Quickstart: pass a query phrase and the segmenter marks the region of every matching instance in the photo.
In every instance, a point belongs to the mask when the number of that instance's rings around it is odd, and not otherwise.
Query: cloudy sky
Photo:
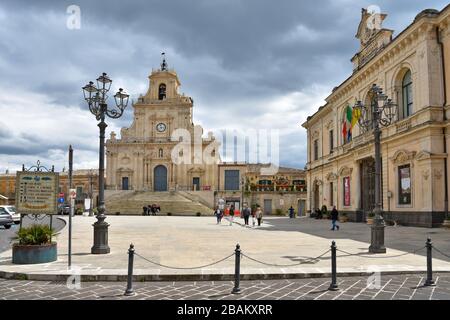
[[[280,165],[303,168],[306,161],[306,131],[299,125],[321,105],[334,86],[338,85],[350,75],[352,68],[350,59],[358,48],[358,41],[354,37],[360,18],[361,8],[376,5],[389,14],[384,26],[395,30],[397,34],[412,22],[417,13],[426,8],[442,9],[448,2],[437,0],[336,1],[326,0],[303,1],[297,0],[162,0],[124,1],[35,1],[1,0],[0,5],[0,84],[2,92],[0,100],[0,172],[17,170],[23,162],[28,166],[40,159],[42,163],[55,166],[58,171],[67,166],[67,150],[69,143],[75,147],[75,168],[98,167],[98,130],[95,119],[88,111],[82,96],[81,86],[106,71],[113,80],[113,90],[123,87],[134,97],[146,92],[151,69],[159,67],[161,51],[166,53],[169,66],[176,69],[182,83],[181,91],[194,98],[194,122],[203,126],[206,131],[259,129],[280,130]],[[81,11],[80,29],[67,29],[67,20],[70,16],[66,9],[71,5],[78,5]],[[124,118],[108,122],[108,130],[119,132],[119,128],[131,124],[132,108],[128,108]]]

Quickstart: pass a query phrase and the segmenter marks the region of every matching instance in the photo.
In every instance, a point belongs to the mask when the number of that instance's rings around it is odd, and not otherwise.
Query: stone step
[[[136,191],[134,192],[127,192],[113,195],[105,200],[106,209],[109,214],[114,214],[118,213],[122,214],[139,215],[143,214],[143,207],[153,204],[158,204],[161,208],[160,214],[165,214],[170,213],[176,215],[196,215],[199,213],[203,215],[213,215],[213,209],[199,202],[185,197],[175,192],[152,192]]]

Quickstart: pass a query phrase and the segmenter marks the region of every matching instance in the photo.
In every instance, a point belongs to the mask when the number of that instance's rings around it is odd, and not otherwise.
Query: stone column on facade
[[[353,178],[353,196],[355,203],[354,201],[353,209],[356,211],[362,210],[361,205],[361,195],[362,191],[361,188],[361,184],[360,161],[358,160],[356,161],[355,161],[353,166],[354,168],[353,175],[352,180]]]
[[[428,212],[431,212],[433,209],[433,179],[432,177],[433,173],[430,161],[422,161],[416,170],[418,171],[416,176],[419,178],[420,184],[420,189],[416,191],[421,193],[422,203],[421,210]],[[394,171],[398,171],[398,167],[396,166]],[[400,184],[400,181],[396,182]]]
[[[117,172],[118,166],[117,168],[118,162],[118,152],[114,152],[112,155],[112,162],[111,179],[114,191],[115,190],[117,190]]]
[[[444,183],[444,174],[443,161],[440,159],[433,159],[432,162],[433,174],[432,179],[433,197],[432,202],[433,200],[433,206],[432,211],[439,212],[444,212],[444,188],[445,190]]]

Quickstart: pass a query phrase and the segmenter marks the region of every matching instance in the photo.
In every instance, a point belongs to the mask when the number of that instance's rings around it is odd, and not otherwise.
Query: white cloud
[[[0,139],[0,172],[7,169],[14,170],[20,168],[20,163],[30,166],[39,160],[49,166],[54,165],[58,168],[68,167],[66,151],[71,143],[74,149],[74,156],[75,168],[90,167],[97,167],[98,149],[98,127],[94,116],[88,111],[72,106],[66,106],[53,103],[49,96],[6,88],[7,95],[4,95],[0,101],[0,127],[8,134]],[[108,121],[108,132],[112,130],[119,131],[113,121]]]

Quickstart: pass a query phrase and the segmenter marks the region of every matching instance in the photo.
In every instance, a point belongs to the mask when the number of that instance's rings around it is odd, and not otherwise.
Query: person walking
[[[263,213],[260,207],[259,206],[256,210],[256,217],[258,222],[258,226],[261,226],[262,219]]]
[[[256,214],[256,210],[252,210],[251,212],[252,220],[252,226],[255,227],[256,221],[256,216],[255,218]]]
[[[217,220],[217,224],[220,224],[221,222],[221,218],[222,214],[220,209],[217,207],[215,211],[216,218]]]
[[[289,216],[290,218],[294,218],[295,211],[293,207],[292,206],[288,209],[289,211]]]
[[[235,209],[234,205],[231,205],[229,212],[230,220],[230,227],[232,224],[234,219]]]
[[[251,210],[248,208],[247,204],[244,204],[243,215],[246,227],[247,226],[249,225],[249,218],[251,214]]]
[[[333,208],[331,212],[332,228],[330,229],[334,231],[337,227],[338,232],[339,231],[339,227],[336,223],[338,219],[338,212],[335,205]]]

